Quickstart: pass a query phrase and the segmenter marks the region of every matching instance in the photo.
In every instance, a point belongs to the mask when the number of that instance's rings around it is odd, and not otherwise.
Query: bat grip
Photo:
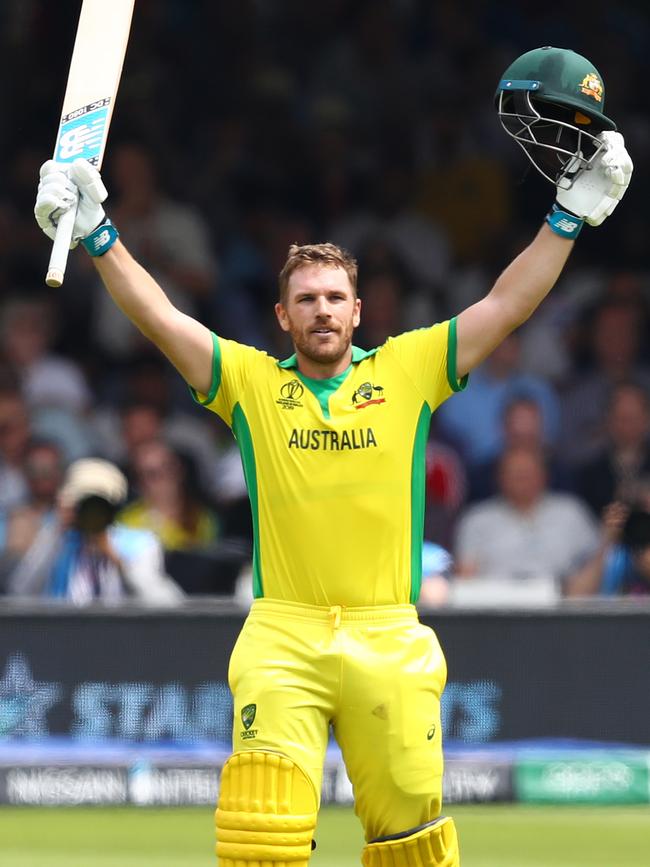
[[[76,214],[76,208],[71,208],[61,216],[58,223],[49,261],[49,265],[45,281],[48,286],[54,288],[60,287],[63,282]]]

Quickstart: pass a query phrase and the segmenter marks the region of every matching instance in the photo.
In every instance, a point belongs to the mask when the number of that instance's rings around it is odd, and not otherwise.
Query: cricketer
[[[96,168],[81,159],[68,166],[49,161],[43,164],[35,211],[38,224],[51,238],[63,213],[76,209],[72,246],[81,241],[116,304],[163,352],[188,383],[196,400],[231,426],[241,453],[251,505],[254,531],[254,601],[232,654],[228,676],[234,699],[233,753],[223,768],[216,819],[218,863],[224,867],[304,866],[310,861],[319,803],[323,762],[331,726],[342,751],[366,841],[361,857],[365,867],[457,867],[461,860],[453,818],[442,816],[442,743],[440,701],[446,678],[446,663],[434,631],[419,623],[415,607],[420,585],[424,506],[424,453],[431,414],[448,397],[465,387],[468,374],[512,331],[528,319],[556,282],[584,223],[598,227],[614,209],[629,184],[633,165],[613,122],[604,113],[603,79],[590,61],[570,50],[547,47],[525,53],[505,71],[494,98],[502,125],[555,187],[555,201],[534,239],[504,270],[486,296],[449,320],[390,338],[381,346],[366,352],[352,345],[363,307],[356,291],[357,265],[350,254],[329,243],[291,247],[280,277],[275,311],[280,328],[290,336],[296,352],[284,361],[219,336],[174,307],[154,279],[131,257],[101,205],[107,195]]]

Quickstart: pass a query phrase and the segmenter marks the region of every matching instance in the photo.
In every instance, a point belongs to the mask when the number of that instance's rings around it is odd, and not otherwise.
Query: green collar
[[[352,363],[356,363],[372,355],[377,352],[377,348],[369,350],[364,350],[356,346],[352,346]],[[283,361],[278,361],[278,366],[285,369],[297,368],[297,357],[295,353],[291,356]]]

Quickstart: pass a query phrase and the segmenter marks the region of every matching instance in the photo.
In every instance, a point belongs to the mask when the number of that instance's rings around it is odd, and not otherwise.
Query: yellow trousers
[[[320,794],[323,765],[331,724],[354,789],[355,807],[368,840],[413,828],[436,818],[441,811],[442,750],[439,700],[446,681],[446,663],[434,631],[420,623],[413,605],[341,609],[318,607],[258,598],[254,603],[231,656],[228,680],[234,696],[233,752],[245,750],[272,750],[287,755],[306,772]]]

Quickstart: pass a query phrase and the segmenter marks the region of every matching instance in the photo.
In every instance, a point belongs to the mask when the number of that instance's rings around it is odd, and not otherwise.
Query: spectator
[[[500,459],[498,476],[499,494],[471,507],[459,521],[456,549],[457,573],[460,578],[475,576],[521,579],[547,577],[559,583],[568,579],[597,548],[598,540],[597,526],[585,506],[571,494],[549,493],[547,486],[547,477],[543,453],[537,448],[518,446],[507,450]]]
[[[429,439],[426,448],[425,507],[425,539],[434,539],[446,547],[451,545],[454,527],[459,511],[465,500],[467,492],[467,479],[464,466],[457,452],[446,444],[438,440],[434,435]]]
[[[28,496],[28,488],[24,470],[24,463],[31,434],[29,417],[26,404],[19,390],[8,387],[0,390],[0,510],[7,510],[23,504]]]
[[[630,491],[634,489],[640,476],[650,474],[650,400],[647,390],[633,383],[622,383],[613,388],[606,417],[606,444],[595,456],[580,467],[578,479],[578,493],[589,505],[599,518],[606,506],[615,501],[630,502]]]
[[[453,559],[450,553],[441,546],[425,539],[423,544],[422,573],[422,583],[418,604],[424,608],[437,607],[446,603],[449,592],[449,581],[453,568]]]
[[[363,322],[355,336],[355,343],[366,349],[371,349],[382,345],[388,337],[398,334],[404,330],[403,318],[405,310],[407,290],[399,274],[386,270],[377,270],[366,275],[361,279],[358,289],[363,304],[364,314]]]
[[[166,551],[195,549],[214,545],[219,537],[219,523],[215,511],[209,507],[198,489],[197,479],[192,478],[191,463],[184,461],[162,439],[141,444],[135,449],[132,468],[137,498],[119,513],[119,521],[127,526],[147,529],[154,532]]]
[[[27,502],[6,512],[0,514],[0,573],[5,574],[20,557],[27,551],[41,527],[55,520],[57,495],[63,478],[63,457],[61,451],[56,444],[45,441],[33,441],[27,448],[24,465],[24,474],[28,489]]]
[[[115,516],[127,493],[126,479],[117,467],[105,461],[96,459],[82,459],[69,466],[59,493],[57,518],[41,527],[30,546],[8,576],[8,593],[24,597],[43,596],[82,605],[95,601],[117,602],[129,596],[152,603],[172,604],[182,598],[182,592],[164,572],[161,547],[151,532],[132,529],[115,524]]]
[[[5,360],[14,370],[20,382],[25,399],[30,407],[56,406],[75,414],[84,413],[90,402],[90,393],[82,371],[75,363],[52,352],[51,348],[54,336],[55,311],[52,304],[43,298],[10,298],[5,302],[0,313],[0,346]]]
[[[502,422],[502,436],[505,450],[520,446],[540,449],[545,455],[549,489],[555,491],[569,491],[573,488],[571,471],[562,461],[554,455],[546,440],[543,425],[542,411],[539,404],[535,399],[527,397],[514,397],[504,408]],[[497,478],[499,458],[496,457],[471,468],[469,475],[469,499],[473,501],[482,500],[495,495],[497,491]]]
[[[645,322],[642,309],[639,304],[622,301],[610,301],[595,309],[589,330],[591,359],[588,371],[581,374],[579,382],[567,392],[563,399],[562,412],[562,453],[569,462],[578,463],[594,455],[605,446],[607,433],[604,421],[613,390],[618,384],[635,382],[650,393],[650,368],[640,360],[641,338]]]
[[[472,375],[465,391],[455,396],[454,401],[448,401],[437,410],[440,432],[455,442],[471,467],[494,459],[504,447],[502,421],[505,406],[516,397],[525,396],[536,401],[541,409],[545,442],[551,444],[556,440],[559,424],[559,401],[552,387],[541,378],[520,372],[520,336],[512,333]]]
[[[118,392],[108,395],[106,400],[93,415],[94,430],[102,455],[130,472],[133,453],[139,444],[161,438],[179,451],[190,456],[197,466],[203,483],[211,496],[219,496],[220,477],[217,469],[221,451],[219,436],[232,440],[228,428],[219,421],[210,424],[198,413],[185,384],[158,355],[146,355],[132,361],[116,382]],[[239,471],[243,478],[240,461]]]
[[[611,503],[603,512],[601,544],[586,564],[571,577],[567,587],[567,596],[650,596],[650,505],[647,495],[644,502],[631,510],[629,505],[619,502]],[[646,489],[650,488],[646,481]]]
[[[75,363],[52,352],[51,348],[55,331],[55,311],[45,298],[33,297],[28,298],[11,298],[4,305],[0,314],[0,345],[5,361],[16,377],[30,412],[30,423],[33,435],[56,443],[63,451],[66,462],[85,456],[94,449],[85,414],[90,404],[90,392],[82,371]]]

